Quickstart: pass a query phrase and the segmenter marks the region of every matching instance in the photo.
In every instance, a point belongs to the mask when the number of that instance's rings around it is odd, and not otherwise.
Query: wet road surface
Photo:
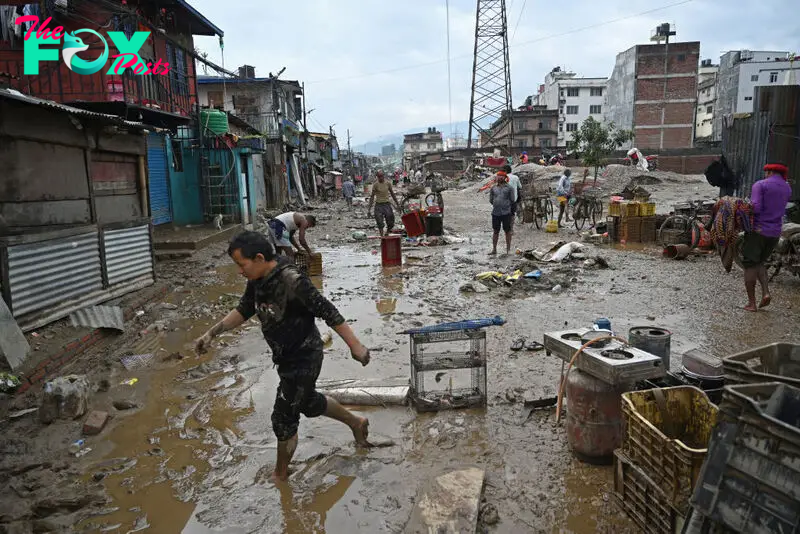
[[[103,472],[102,483],[111,497],[107,515],[94,517],[81,524],[91,531],[127,532],[149,525],[149,532],[186,534],[272,532],[402,532],[411,511],[417,487],[433,469],[470,462],[486,469],[485,499],[499,509],[500,523],[488,528],[493,532],[637,532],[612,501],[612,469],[589,466],[573,459],[551,409],[537,410],[526,419],[521,405],[508,399],[549,397],[555,393],[561,361],[542,352],[510,352],[511,339],[521,335],[540,341],[545,331],[588,325],[597,317],[610,317],[614,329],[625,334],[630,327],[649,324],[672,330],[673,370],[680,366],[679,354],[698,346],[719,357],[772,341],[800,341],[796,327],[800,308],[800,280],[783,275],[773,283],[773,306],[763,313],[749,314],[738,308],[744,300],[740,271],[726,275],[715,256],[697,257],[681,262],[662,259],[657,249],[588,246],[589,254],[605,257],[611,269],[583,268],[580,261],[567,267],[525,261],[517,256],[489,259],[489,206],[484,194],[448,192],[445,226],[467,240],[462,244],[409,250],[403,268],[382,269],[376,242],[323,245],[325,277],[314,281],[339,308],[374,356],[366,369],[352,359],[338,337],[326,353],[321,379],[409,377],[408,336],[396,334],[405,328],[444,321],[503,315],[509,323],[489,329],[489,408],[417,415],[411,408],[382,407],[359,410],[370,419],[371,436],[395,441],[395,446],[364,451],[355,448],[349,428],[327,418],[303,419],[290,483],[276,487],[269,480],[275,458],[275,441],[269,420],[278,380],[256,322],[251,322],[237,332],[224,335],[214,351],[197,359],[188,344],[218,318],[180,320],[161,342],[167,353],[180,352],[184,359],[157,363],[150,373],[138,373],[147,396],[143,409],[122,419],[111,431],[105,457],[88,462],[87,478]],[[512,271],[537,266],[544,272],[540,290],[498,287],[480,295],[459,293],[459,285],[483,270]],[[234,302],[245,285],[231,265],[218,268],[224,284],[203,287],[188,297],[174,296],[174,303]],[[543,247],[555,239],[572,240],[577,237],[564,231],[556,237],[525,225],[517,230],[514,248]],[[315,235],[346,234],[350,217],[334,215]],[[549,290],[557,282],[566,289],[558,293]]]

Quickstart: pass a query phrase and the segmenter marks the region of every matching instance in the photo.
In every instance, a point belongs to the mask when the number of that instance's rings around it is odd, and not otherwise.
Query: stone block
[[[46,382],[43,389],[39,407],[39,417],[42,422],[48,424],[57,419],[75,419],[85,414],[88,408],[89,383],[84,375],[69,375]]]
[[[96,410],[91,412],[85,421],[83,427],[83,433],[86,435],[97,435],[102,431],[109,419],[109,413],[102,411]]]
[[[463,466],[444,471],[425,482],[419,489],[412,514],[405,530],[406,534],[426,534],[430,533],[449,534],[474,533],[477,527],[481,496],[484,483],[484,470],[474,466]]]
[[[15,371],[20,367],[27,357],[30,351],[30,346],[7,306],[4,300],[0,297],[0,358],[5,359],[11,369]]]

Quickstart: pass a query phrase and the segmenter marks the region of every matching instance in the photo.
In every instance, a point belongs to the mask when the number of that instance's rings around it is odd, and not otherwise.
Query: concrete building
[[[716,100],[716,85],[719,66],[712,64],[711,60],[703,60],[698,72],[698,96],[695,126],[695,139],[711,139],[713,132],[713,112]]]
[[[557,138],[553,146],[565,146],[572,138],[573,134],[587,118],[592,117],[602,122],[604,112],[603,108],[607,82],[607,78],[578,78],[575,73],[564,71],[560,67],[556,67],[546,75],[544,84],[540,85],[538,94],[530,97],[526,101],[526,106],[543,106],[550,110],[556,110],[558,114]]]
[[[556,109],[548,109],[544,105],[538,106],[525,106],[513,112],[514,127],[513,138],[513,146],[515,152],[530,149],[546,150],[557,146],[558,133],[557,128],[560,112]],[[491,146],[509,146],[510,122],[507,115],[497,121],[492,127],[488,136],[491,140]]]
[[[466,138],[462,134],[458,133],[454,133],[452,136],[445,139],[445,150],[449,150],[462,149],[467,148],[468,143]]]
[[[721,56],[717,88],[717,101],[714,112],[714,138],[718,141],[721,137],[723,116],[741,113],[749,113],[753,111],[753,100],[756,87],[784,85],[789,77],[789,72],[793,67],[795,84],[800,73],[800,65],[794,65],[789,60],[789,53],[785,51],[755,51],[744,50],[727,52]]]
[[[381,150],[381,155],[384,156],[389,156],[394,155],[397,151],[396,145],[394,143],[383,146]]]
[[[698,69],[700,42],[679,42],[664,44],[638,45],[618,54],[612,75],[608,82],[605,117],[619,128],[633,130],[635,135],[634,143],[638,148],[651,149],[692,148],[694,143],[695,113],[697,102]]]
[[[403,159],[407,169],[415,165],[421,155],[434,152],[442,152],[444,149],[443,137],[441,132],[432,127],[427,129],[427,132],[408,134],[404,136]]]

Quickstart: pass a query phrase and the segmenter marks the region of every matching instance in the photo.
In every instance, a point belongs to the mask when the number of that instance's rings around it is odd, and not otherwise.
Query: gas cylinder
[[[623,436],[624,426],[621,408],[621,394],[632,389],[628,384],[613,386],[573,367],[569,373],[566,384],[567,416],[566,427],[568,443],[575,456],[581,460],[594,464],[610,464],[613,459],[613,451],[620,447]]]

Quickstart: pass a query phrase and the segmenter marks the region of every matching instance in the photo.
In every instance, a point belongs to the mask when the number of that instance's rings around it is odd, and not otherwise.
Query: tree
[[[594,168],[594,179],[596,184],[599,167],[606,165],[608,156],[627,142],[632,140],[634,136],[633,131],[617,129],[613,123],[602,123],[590,117],[583,122],[578,130],[573,133],[573,139],[567,143],[568,152],[572,152],[581,159],[584,166]]]

